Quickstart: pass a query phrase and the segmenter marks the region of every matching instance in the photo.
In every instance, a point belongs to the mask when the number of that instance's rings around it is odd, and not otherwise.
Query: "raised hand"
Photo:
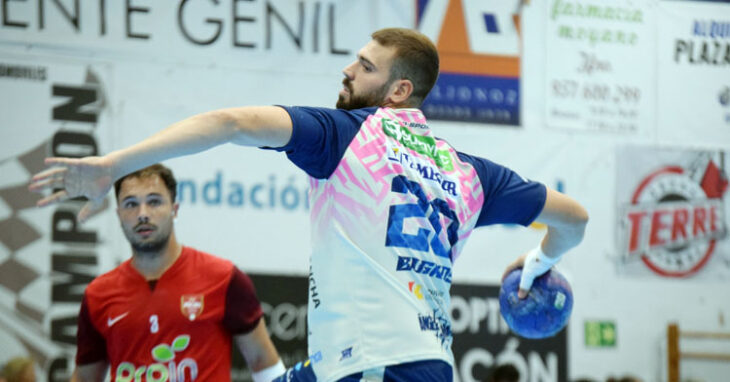
[[[102,208],[104,198],[113,185],[113,179],[111,161],[104,157],[89,157],[77,159],[71,158],[59,158],[55,157],[45,159],[45,164],[51,167],[33,176],[29,187],[29,191],[44,193],[50,190],[51,194],[36,202],[38,206],[42,207],[58,203],[81,196],[85,197],[89,200],[80,211],[77,217],[81,223]]]

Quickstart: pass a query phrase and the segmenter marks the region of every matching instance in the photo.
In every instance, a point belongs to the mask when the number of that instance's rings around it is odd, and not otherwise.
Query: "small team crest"
[[[181,301],[180,306],[182,314],[186,317],[191,321],[195,320],[198,317],[202,314],[204,307],[204,294],[198,294],[196,295],[181,295]]]

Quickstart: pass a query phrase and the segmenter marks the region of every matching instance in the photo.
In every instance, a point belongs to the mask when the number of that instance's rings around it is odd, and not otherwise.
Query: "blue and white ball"
[[[499,296],[501,314],[512,331],[522,337],[532,339],[540,339],[553,336],[565,327],[570,317],[573,305],[573,294],[569,282],[557,271],[552,269],[535,279],[527,297],[523,299],[518,299],[518,291],[522,270],[517,268],[509,273],[502,283]]]

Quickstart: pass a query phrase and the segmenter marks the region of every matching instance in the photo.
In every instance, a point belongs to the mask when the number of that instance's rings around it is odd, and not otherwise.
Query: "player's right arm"
[[[104,381],[108,371],[109,364],[105,361],[100,361],[92,363],[81,365],[77,365],[71,378],[71,382],[99,382]]]
[[[292,120],[284,108],[273,106],[260,106],[223,109],[199,114],[173,124],[165,129],[134,145],[110,153],[102,157],[70,158],[47,158],[46,164],[55,166],[34,176],[29,186],[29,190],[40,192],[58,190],[38,202],[39,207],[56,203],[83,195],[91,201],[79,212],[79,220],[83,221],[100,208],[106,195],[111,188],[115,180],[131,172],[168,159],[197,153],[227,143],[249,146],[266,147],[281,147],[288,143],[292,135]]]

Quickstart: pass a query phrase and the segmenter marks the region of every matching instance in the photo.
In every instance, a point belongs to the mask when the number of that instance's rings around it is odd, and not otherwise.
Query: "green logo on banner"
[[[432,137],[416,135],[406,128],[402,126],[397,122],[386,118],[381,119],[383,130],[387,135],[395,139],[406,147],[419,153],[432,158],[437,166],[447,171],[453,170],[453,162],[450,154],[448,150],[438,150],[436,146],[436,141]]]
[[[615,323],[610,321],[586,321],[584,325],[585,331],[585,343],[586,347],[616,347],[616,330]]]

